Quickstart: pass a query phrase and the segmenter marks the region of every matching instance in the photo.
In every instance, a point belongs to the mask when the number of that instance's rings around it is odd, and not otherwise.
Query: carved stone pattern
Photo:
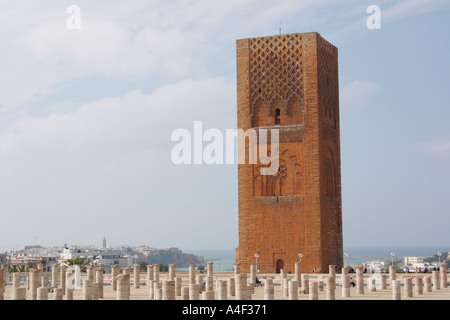
[[[284,188],[282,191],[283,184],[286,180],[288,175],[288,167],[292,168],[291,175],[295,174],[296,176],[303,177],[303,168],[295,155],[290,155],[288,149],[286,149],[280,153],[279,162],[279,170],[273,175],[269,176],[261,175],[261,168],[268,168],[271,164],[265,165],[260,164],[254,166],[254,180],[262,184],[262,195],[265,196],[277,195],[278,196],[282,195],[286,195]],[[267,188],[268,184],[272,185],[269,189],[273,191],[269,194],[267,191]]]
[[[303,105],[303,77],[302,54],[302,40],[301,35],[295,34],[278,37],[268,37],[252,39],[250,43],[250,90],[251,114],[259,101],[265,102],[269,116],[272,101],[279,98],[282,102],[286,114],[288,102],[292,99],[297,99]]]
[[[337,93],[338,91],[338,82],[336,66],[337,66],[337,58],[333,51],[333,46],[323,39],[320,39],[320,43],[319,47],[320,53],[320,65],[319,70],[320,74],[319,81],[320,81],[319,88],[321,88],[321,100],[323,107],[324,122],[333,128],[336,128],[338,99]]]

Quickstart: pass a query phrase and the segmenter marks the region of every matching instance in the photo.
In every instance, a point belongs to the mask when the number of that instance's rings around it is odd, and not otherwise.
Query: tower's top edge
[[[290,36],[297,36],[316,35],[321,35],[317,32],[307,32],[303,33],[294,33],[277,35],[273,35],[257,37],[247,38],[239,39],[236,41],[245,40],[250,40],[261,39],[272,38],[276,38]]]

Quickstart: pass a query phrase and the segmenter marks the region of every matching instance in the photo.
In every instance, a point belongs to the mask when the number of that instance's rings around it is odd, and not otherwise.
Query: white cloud
[[[404,18],[418,15],[429,12],[435,11],[445,7],[449,7],[449,1],[433,0],[404,0],[395,3],[394,5],[390,6],[385,9],[382,8],[382,19],[384,19],[388,22],[399,20]]]
[[[122,96],[110,98],[106,98],[81,105],[74,111],[63,113],[54,113],[46,116],[38,117],[27,116],[12,124],[0,134],[0,154],[11,155],[21,150],[26,152],[27,148],[58,148],[81,152],[106,149],[119,151],[124,148],[131,149],[145,149],[168,144],[171,136],[161,136],[161,132],[168,135],[167,131],[182,126],[190,128],[194,120],[202,120],[213,126],[234,125],[235,105],[235,86],[233,82],[222,78],[209,78],[204,80],[194,81],[183,81],[173,85],[164,86],[149,94],[144,94],[138,90],[130,92]]]
[[[43,96],[60,92],[62,88],[74,82],[86,81],[95,77],[102,79],[148,79],[173,83],[185,78],[196,79],[207,76],[217,76],[216,71],[223,67],[214,56],[224,54],[235,43],[235,39],[245,36],[258,36],[262,33],[277,33],[280,19],[287,25],[297,21],[307,24],[323,16],[318,10],[320,5],[331,4],[332,0],[314,1],[300,1],[288,0],[280,2],[251,0],[243,1],[152,1],[127,3],[115,1],[76,1],[81,10],[81,30],[69,30],[65,24],[70,15],[66,11],[68,5],[57,4],[53,1],[32,2],[17,0],[14,6],[7,2],[0,2],[0,35],[5,49],[0,54],[0,84],[4,89],[0,94],[0,107],[3,111],[33,103]],[[297,30],[291,25],[289,32],[299,32],[312,30]],[[234,58],[233,54],[227,61]]]
[[[356,80],[349,83],[342,88],[340,95],[341,103],[340,103],[342,107],[363,108],[367,103],[372,96],[379,90],[380,86],[379,84],[373,82],[367,81]]]
[[[448,157],[446,156],[450,156],[450,138],[436,138],[436,139],[429,141],[420,141],[415,144],[415,145],[420,151],[425,152],[432,155],[443,156]]]

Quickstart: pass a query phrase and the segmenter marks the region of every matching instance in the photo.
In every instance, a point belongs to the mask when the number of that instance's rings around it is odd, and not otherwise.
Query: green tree
[[[81,271],[84,272],[86,272],[86,268],[91,262],[89,259],[77,257],[78,258],[64,260],[63,263],[68,266],[73,266],[77,265],[79,266]]]
[[[142,261],[138,264],[140,264],[140,269],[142,272],[146,272],[147,270],[147,266],[148,264],[146,262]]]
[[[8,272],[14,273],[17,272],[21,273],[26,272],[28,271],[28,267],[27,267],[23,265],[16,265],[18,266],[9,267]]]

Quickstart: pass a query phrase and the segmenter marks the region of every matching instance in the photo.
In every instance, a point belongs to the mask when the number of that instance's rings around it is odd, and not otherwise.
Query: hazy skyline
[[[219,1],[70,1],[42,0],[38,2],[0,0],[0,31],[3,49],[0,53],[0,84],[0,177],[1,213],[0,252],[36,243],[44,246],[101,244],[104,235],[111,246],[123,244],[205,249],[235,248],[238,244],[237,165],[174,165],[171,160],[171,133],[178,128],[193,130],[194,121],[202,121],[204,129],[215,128],[223,131],[236,128],[236,39],[284,33],[317,32],[339,49],[340,113],[344,247],[375,246],[449,246],[447,232],[450,203],[450,107],[447,96],[450,79],[450,30],[447,25],[450,14],[450,2],[438,0],[363,1],[297,0],[268,1],[243,0]],[[366,24],[369,4],[381,7],[381,30],[369,30]],[[68,29],[67,20],[72,16],[66,10],[71,4],[80,8],[80,29]]]

